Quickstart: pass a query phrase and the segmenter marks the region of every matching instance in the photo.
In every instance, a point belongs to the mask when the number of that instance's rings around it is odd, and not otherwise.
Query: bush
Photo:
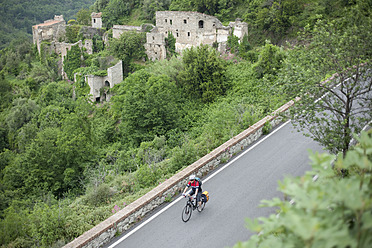
[[[85,200],[87,204],[94,206],[98,206],[104,203],[107,203],[114,193],[108,185],[104,183],[101,183],[98,187],[94,187],[89,190],[85,196]]]

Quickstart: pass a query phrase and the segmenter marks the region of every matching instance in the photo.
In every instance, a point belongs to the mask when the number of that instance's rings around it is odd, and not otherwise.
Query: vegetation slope
[[[116,40],[110,39],[110,46],[106,46],[100,37],[93,38],[95,54],[89,55],[76,47],[70,50],[66,58],[64,68],[70,80],[62,80],[58,72],[58,55],[43,52],[39,54],[29,39],[16,41],[1,50],[0,65],[0,92],[1,96],[0,129],[1,136],[0,145],[0,244],[5,247],[60,247],[94,226],[219,145],[248,127],[301,91],[303,86],[289,90],[286,83],[287,73],[298,53],[315,64],[320,55],[303,53],[292,49],[293,44],[308,44],[308,40],[298,40],[297,31],[308,29],[313,36],[323,22],[329,23],[333,22],[337,29],[348,28],[354,25],[364,31],[357,36],[369,40],[368,26],[370,22],[371,1],[322,0],[314,1],[268,1],[264,0],[244,1],[140,1],[98,0],[88,9],[80,9],[67,30],[67,41],[73,42],[81,38],[81,26],[89,23],[90,11],[101,11],[108,30],[113,24],[137,24],[154,21],[154,10],[193,10],[215,15],[226,23],[238,17],[249,23],[250,35],[239,44],[233,35],[229,40],[230,54],[221,56],[212,47],[202,46],[185,51],[183,57],[169,56],[168,60],[153,62],[146,61],[143,45],[145,35],[129,32]],[[125,81],[111,89],[102,90],[113,95],[110,102],[94,103],[88,98],[89,88],[80,76],[76,83],[71,80],[74,73],[103,75],[107,67],[119,59],[125,61]],[[295,80],[324,79],[335,71],[319,71],[315,78],[304,66],[295,71],[295,75],[302,75]],[[371,53],[360,48],[361,61],[369,61]],[[169,36],[168,49],[170,55],[174,53],[172,43],[175,39]]]

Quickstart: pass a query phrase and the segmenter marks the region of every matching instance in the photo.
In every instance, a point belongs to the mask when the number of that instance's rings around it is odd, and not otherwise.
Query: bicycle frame
[[[182,216],[182,220],[185,222],[187,222],[191,217],[192,212],[196,209],[200,212],[204,209],[205,205],[205,202],[201,202],[201,204],[199,207],[198,204],[196,201],[196,197],[194,197],[187,195],[188,199],[184,208],[183,207]]]

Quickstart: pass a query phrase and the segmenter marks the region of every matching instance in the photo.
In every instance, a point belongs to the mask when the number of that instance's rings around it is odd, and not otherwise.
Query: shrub
[[[104,183],[101,183],[98,187],[94,187],[89,190],[85,196],[85,201],[89,204],[93,206],[97,206],[99,205],[107,202],[113,194],[114,193],[108,185]]]

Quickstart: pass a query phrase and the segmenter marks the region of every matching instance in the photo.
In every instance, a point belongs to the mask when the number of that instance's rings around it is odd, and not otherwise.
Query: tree
[[[255,247],[259,248],[268,247],[350,247],[368,248],[372,242],[372,133],[362,132],[358,145],[347,152],[345,158],[341,155],[334,164],[335,155],[325,154],[311,154],[312,170],[300,178],[285,178],[283,182],[279,182],[279,189],[288,197],[294,200],[294,203],[276,198],[263,201],[263,206],[278,208],[280,214],[273,214],[269,217],[263,217],[253,220],[247,219],[249,229],[261,235],[252,235],[249,241],[235,245],[234,248]],[[348,170],[352,172],[345,179],[339,176],[339,170]],[[317,176],[318,180],[314,182],[314,176]]]
[[[167,53],[167,57],[169,58],[173,56],[175,53],[176,55],[175,46],[176,40],[172,33],[170,32],[169,31],[168,36],[165,40],[166,45],[165,45]]]
[[[156,11],[159,11],[168,10],[170,5],[172,1],[170,0],[155,0],[157,1],[149,0],[143,0],[142,6],[143,10],[144,19],[153,21]]]
[[[216,50],[207,45],[202,45],[198,47],[185,50],[182,59],[184,66],[184,71],[181,71],[178,78],[181,86],[189,97],[200,99],[205,103],[213,102],[218,97],[216,96],[224,95],[229,87],[229,84],[225,76],[225,63],[219,56]]]
[[[132,10],[138,5],[139,1],[137,0],[111,0],[109,1],[108,1],[107,5],[102,12],[102,15],[103,23],[105,23],[107,27],[111,27],[115,24],[119,22],[120,18],[124,17],[128,17],[131,13]]]
[[[134,72],[133,63],[134,61],[146,58],[146,55],[144,45],[146,41],[146,33],[138,33],[134,31],[125,32],[121,35],[119,39],[112,39],[110,43],[109,50],[110,54],[117,58],[121,59],[123,62],[124,71],[124,75],[126,75],[130,72]]]
[[[72,25],[68,25],[66,28],[66,34],[67,42],[72,43],[74,43],[78,41],[78,37],[81,26],[76,24]]]
[[[270,38],[274,44],[278,44],[286,33],[289,28],[296,24],[298,18],[301,14],[305,5],[303,0],[283,0],[279,1],[276,0],[272,1],[266,1],[262,8],[257,11],[257,18],[255,21],[261,30],[267,33]]]
[[[76,19],[78,23],[78,24],[82,25],[89,26],[91,22],[91,17],[90,13],[91,14],[89,10],[87,9],[81,9],[76,15]]]
[[[15,132],[19,130],[22,126],[29,122],[39,110],[39,106],[37,105],[35,101],[34,101],[30,99],[20,98],[13,101],[13,105],[14,105],[11,109],[6,119],[9,129],[11,132]]]
[[[321,144],[333,153],[343,152],[344,156],[349,148],[353,133],[359,133],[372,116],[371,108],[372,104],[371,90],[372,92],[371,66],[370,62],[372,49],[371,44],[372,34],[370,30],[372,23],[370,18],[362,15],[356,6],[345,17],[330,23],[319,21],[313,30],[307,30],[306,37],[311,43],[298,46],[291,54],[281,75],[280,80],[286,88],[287,93],[302,97],[296,105],[293,117],[300,128],[308,128],[313,139]],[[329,80],[322,80],[336,72]]]
[[[112,98],[113,105],[112,107],[116,115],[119,115],[121,121],[120,128],[122,133],[134,144],[138,145],[143,141],[147,141],[151,140],[156,136],[164,135],[170,130],[177,127],[179,117],[179,94],[176,86],[174,82],[170,81],[169,77],[164,75],[156,76],[142,70],[132,74],[125,80],[123,88],[119,90],[118,94]]]
[[[3,74],[4,73],[0,73],[0,100],[1,98],[0,107],[0,112],[7,108],[11,103],[13,97],[11,92],[12,88],[11,84],[6,80]]]

